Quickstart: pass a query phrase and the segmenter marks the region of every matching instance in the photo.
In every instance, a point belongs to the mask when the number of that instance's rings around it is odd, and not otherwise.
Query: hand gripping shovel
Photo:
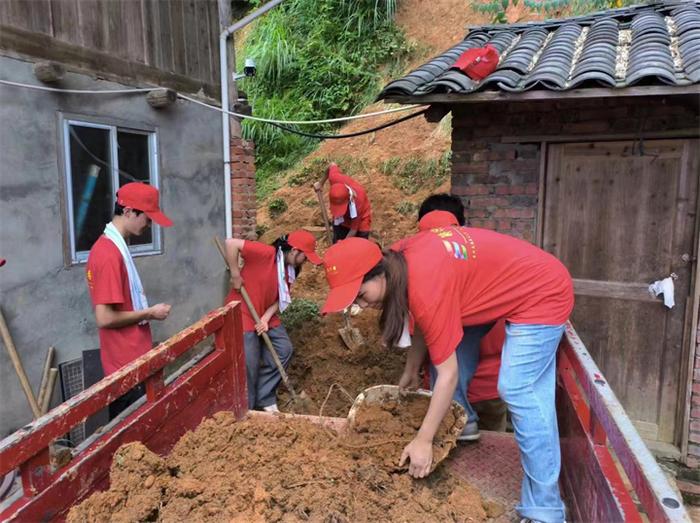
[[[363,337],[359,330],[359,329],[352,327],[348,310],[347,309],[343,311],[344,326],[337,330],[343,342],[349,350],[355,350],[363,346],[365,342]],[[329,245],[332,245],[332,237],[330,229],[328,216],[321,191],[314,188],[316,194],[318,199],[325,228]]]
[[[313,411],[313,403],[304,390],[299,394],[297,394],[290,382],[287,374],[277,354],[267,333],[263,332],[261,336],[286,387],[289,391],[291,397],[290,401],[293,411],[301,413],[308,413]],[[260,318],[251,301],[245,287],[241,286],[240,293],[256,324],[260,322]],[[219,238],[215,236],[214,240],[229,270],[224,248]]]

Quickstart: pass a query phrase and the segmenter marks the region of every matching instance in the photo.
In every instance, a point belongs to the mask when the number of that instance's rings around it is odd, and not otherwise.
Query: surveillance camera
[[[256,67],[255,60],[251,58],[246,58],[244,68],[243,70],[246,77],[254,77],[256,73],[257,68]]]

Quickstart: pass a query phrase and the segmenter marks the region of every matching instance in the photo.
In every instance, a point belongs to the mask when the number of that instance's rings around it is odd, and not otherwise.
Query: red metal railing
[[[667,479],[641,438],[623,408],[572,326],[568,324],[560,350],[558,365],[559,388],[557,397],[562,456],[562,489],[574,521],[599,522],[691,522],[678,494],[672,489]],[[627,482],[623,477],[620,467],[627,476]],[[637,496],[638,502],[633,498],[631,492]]]
[[[124,443],[141,440],[151,450],[162,455],[168,452],[183,434],[197,426],[203,418],[221,410],[231,410],[241,419],[247,409],[245,363],[240,308],[237,301],[211,312],[199,321],[158,346],[145,355],[72,398],[0,442],[0,476],[18,467],[22,478],[23,496],[0,514],[0,520],[45,521],[64,517],[71,505],[83,499],[95,490],[107,486],[109,470],[114,452]],[[56,471],[51,470],[49,462],[49,445],[91,415],[106,407],[114,400],[140,383],[146,383],[146,402],[95,440],[69,463]],[[165,385],[163,367],[211,335],[215,335],[214,350],[172,382]]]

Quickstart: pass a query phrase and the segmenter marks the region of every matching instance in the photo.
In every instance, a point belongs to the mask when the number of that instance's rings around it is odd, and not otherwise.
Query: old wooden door
[[[641,142],[608,142],[555,144],[548,147],[544,216],[543,247],[561,259],[569,269],[575,282],[576,302],[572,320],[584,342],[643,437],[650,442],[679,444],[679,414],[687,375],[681,375],[688,356],[684,341],[686,313],[689,309],[690,281],[693,261],[698,185],[698,140],[654,140]],[[667,277],[675,272],[675,307],[668,310],[660,299],[650,297],[648,284]]]

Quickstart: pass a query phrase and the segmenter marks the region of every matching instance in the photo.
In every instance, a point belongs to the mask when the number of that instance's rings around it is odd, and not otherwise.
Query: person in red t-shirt
[[[331,163],[320,181],[313,184],[317,193],[321,191],[326,181],[329,180],[331,184],[329,191],[330,208],[333,219],[333,243],[345,238],[354,236],[368,238],[371,230],[371,207],[364,187],[354,179],[343,174],[337,164]]]
[[[385,344],[397,346],[407,333],[410,314],[424,335],[430,360],[437,370],[437,377],[428,411],[416,436],[404,449],[399,464],[409,461],[409,473],[418,479],[429,475],[432,463],[432,442],[439,425],[450,405],[458,382],[458,352],[466,327],[492,323],[504,317],[506,324],[506,334],[498,385],[500,395],[509,407],[524,473],[518,511],[523,518],[554,523],[564,522],[564,506],[559,493],[560,452],[554,399],[556,352],[573,305],[573,284],[568,271],[555,257],[525,241],[484,229],[450,226],[421,232],[398,243],[393,250],[382,252],[376,244],[362,238],[349,238],[330,247],[323,260],[330,291],[322,312],[327,313],[342,310],[354,302],[360,306],[381,309],[380,325]],[[418,382],[417,374],[426,352],[420,345],[410,347],[399,387],[405,388]]]
[[[315,251],[316,241],[312,234],[303,230],[298,230],[276,240],[272,245],[241,239],[226,239],[226,257],[231,272],[230,277],[231,290],[225,300],[226,304],[235,300],[242,301],[240,290],[243,284],[261,321],[256,324],[247,306],[241,307],[244,336],[248,398],[248,408],[277,412],[276,393],[281,377],[271,356],[260,338],[261,333],[267,333],[282,364],[286,368],[290,361],[293,351],[293,347],[277,313],[283,311],[290,302],[289,288],[296,278],[306,260],[318,266],[322,261]],[[244,262],[241,270],[239,263],[239,256]]]
[[[149,227],[152,220],[164,227],[172,226],[172,221],[160,211],[158,204],[159,194],[157,189],[144,183],[129,183],[118,189],[113,218],[90,250],[86,267],[86,279],[95,313],[100,343],[100,353],[104,376],[109,375],[152,349],[152,339],[149,320],[166,320],[172,307],[164,303],[148,306],[142,286],[126,243],[130,237],[140,235]],[[110,404],[110,419],[115,417],[143,394],[143,387],[139,386]]]
[[[505,337],[505,322],[502,318],[495,325],[477,326],[465,328],[465,336],[462,342],[469,341],[480,344],[477,351],[475,347],[469,347],[473,357],[466,357],[466,365],[460,366],[460,383],[467,382],[468,393],[466,398],[458,388],[454,399],[464,406],[470,416],[471,426],[464,427],[466,434],[458,439],[466,441],[479,439],[479,428],[487,430],[505,431],[507,423],[507,412],[505,403],[499,397],[497,387],[503,345]],[[465,225],[464,206],[459,198],[446,193],[429,195],[421,204],[418,214],[418,229],[421,231],[453,225]],[[435,379],[435,370],[433,366],[429,366],[431,382],[431,389]],[[467,376],[461,376],[465,370]],[[417,342],[423,339],[420,335]]]

